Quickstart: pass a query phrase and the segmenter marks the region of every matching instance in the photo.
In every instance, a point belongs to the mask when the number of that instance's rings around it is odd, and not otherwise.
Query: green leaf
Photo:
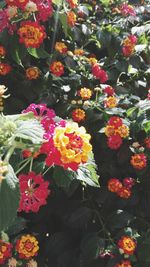
[[[130,119],[135,119],[137,116],[138,112],[138,108],[136,107],[131,107],[133,108],[129,108],[126,113],[127,113],[127,117],[132,118]]]
[[[27,50],[30,55],[36,58],[44,58],[42,59],[50,57],[50,54],[46,52],[42,46],[39,48],[28,48]]]
[[[133,215],[128,213],[129,212],[126,212],[122,210],[117,210],[117,211],[113,213],[109,221],[110,222],[110,226],[112,230],[117,229],[125,227],[127,227],[133,219]]]
[[[71,171],[65,170],[61,167],[57,166],[55,166],[53,176],[53,178],[55,182],[58,186],[58,187],[62,187],[63,188],[67,191],[69,188],[71,184],[71,183],[75,178],[75,172]]]
[[[62,0],[52,0],[52,4],[53,3],[58,6],[62,4]]]
[[[143,124],[143,127],[146,132],[146,133],[150,133],[150,121],[146,122]]]
[[[138,247],[137,251],[138,257],[140,261],[149,262],[150,262],[150,252],[149,254],[150,250],[150,236],[149,234],[144,238],[140,238],[138,241]]]
[[[13,222],[17,214],[17,210],[19,205],[19,190],[17,177],[15,175],[11,166],[9,166],[9,170],[4,180],[3,179],[0,188],[0,204],[1,202],[0,209],[0,231],[3,231],[7,229]]]
[[[66,36],[68,35],[68,28],[67,17],[65,13],[59,13],[59,19],[62,25],[62,27]]]

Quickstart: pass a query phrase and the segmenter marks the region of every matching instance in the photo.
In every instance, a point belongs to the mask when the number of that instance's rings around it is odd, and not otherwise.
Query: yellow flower
[[[32,257],[36,256],[39,249],[38,242],[36,238],[35,237],[28,234],[29,235],[23,235],[18,241],[17,239],[16,250],[18,253],[20,258],[24,259],[28,259]]]
[[[129,128],[124,124],[119,127],[118,128],[116,132],[123,138],[125,138],[129,136]]]
[[[107,97],[104,102],[107,109],[108,108],[113,108],[117,106],[118,101],[116,97],[112,96],[108,97]]]
[[[107,137],[111,137],[110,136],[115,134],[116,132],[115,127],[111,125],[107,125],[105,128],[105,134]]]
[[[79,56],[85,55],[83,54],[85,53],[83,49],[75,49],[74,51],[74,55]]]
[[[56,42],[55,46],[55,50],[62,54],[65,54],[67,51],[68,50],[66,45],[62,42]]]
[[[92,93],[91,89],[85,87],[83,88],[82,88],[79,90],[79,94],[83,100],[87,100],[91,98],[92,94]]]

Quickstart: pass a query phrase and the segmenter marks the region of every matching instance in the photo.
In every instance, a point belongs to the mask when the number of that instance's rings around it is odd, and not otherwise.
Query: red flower
[[[112,192],[117,193],[119,189],[120,190],[122,187],[122,183],[118,180],[120,179],[115,178],[111,178],[108,182],[108,190]]]
[[[11,257],[12,253],[12,244],[4,242],[4,241],[0,239],[0,265],[4,264],[7,259]]]
[[[145,138],[144,143],[145,144],[146,148],[150,149],[150,137],[146,137],[148,138]]]
[[[11,73],[9,72],[13,69],[12,68],[9,64],[5,63],[0,63],[0,75],[4,76],[8,74],[9,73]]]
[[[51,72],[53,73],[51,74],[55,74],[54,75],[59,77],[60,76],[63,74],[64,74],[64,65],[59,61],[55,61],[49,66],[51,67],[49,67]]]
[[[6,10],[0,10],[0,32],[4,32],[3,31],[7,26],[8,28],[8,18]]]
[[[136,13],[133,7],[133,6],[126,4],[128,3],[123,3],[119,8],[120,11],[123,16],[129,16],[127,15],[136,16]]]
[[[136,243],[134,239],[128,236],[122,236],[120,240],[118,242],[118,247],[120,248],[120,252],[123,253],[128,254],[126,255],[130,255],[134,254],[134,252],[136,248]]]
[[[115,135],[110,135],[112,136],[108,137],[107,144],[110,149],[112,149],[116,150],[121,146],[122,142],[122,140],[119,134],[113,134]]]
[[[136,154],[132,156],[130,162],[133,167],[138,170],[141,170],[146,167],[147,163],[147,158],[145,154],[143,153],[138,153],[140,154]]]
[[[122,262],[114,266],[115,267],[132,267],[131,262],[128,260],[123,260]]]
[[[127,199],[131,196],[131,192],[130,189],[124,186],[117,191],[117,195],[121,197],[122,198],[126,198]]]
[[[108,125],[115,126],[113,127],[118,128],[120,126],[122,126],[123,122],[122,124],[122,119],[121,118],[116,116],[113,116],[109,119],[108,124]]]
[[[132,185],[135,185],[135,179],[131,178],[132,177],[128,177],[123,179],[123,183],[125,187],[130,189],[134,186]]]
[[[96,62],[95,64],[93,64],[92,68],[92,72],[93,76],[94,76],[98,79],[99,79],[101,83],[103,83],[107,81],[108,79],[107,73],[102,69],[101,68]]]
[[[108,76],[106,72],[107,71],[105,71],[101,69],[99,72],[99,75],[100,83],[104,83],[108,80]]]
[[[73,109],[72,116],[73,121],[80,122],[85,120],[85,111],[81,109],[78,108],[74,110]]]
[[[46,199],[48,196],[50,192],[48,189],[49,183],[43,179],[42,175],[38,174],[37,176],[34,172],[30,172],[27,174],[23,174],[19,175],[20,193],[21,195],[19,209],[19,213],[20,211],[31,212],[38,212],[40,207],[46,204]]]
[[[108,95],[109,96],[113,96],[114,92],[115,92],[113,88],[110,86],[106,86],[104,90],[104,93]]]
[[[52,1],[50,0],[36,0],[36,3],[38,11],[37,19],[43,21],[49,20],[48,19],[52,14],[53,11],[52,6]]]

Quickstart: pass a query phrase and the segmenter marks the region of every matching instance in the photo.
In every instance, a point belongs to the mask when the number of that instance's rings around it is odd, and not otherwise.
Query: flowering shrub
[[[149,214],[150,198],[149,190],[150,152],[150,90],[149,65],[150,61],[149,52],[149,0],[136,0],[132,1],[86,0],[2,0],[0,6],[0,151],[0,265],[6,267],[49,267],[71,267],[148,267],[150,260],[149,254],[150,246],[150,218]]]

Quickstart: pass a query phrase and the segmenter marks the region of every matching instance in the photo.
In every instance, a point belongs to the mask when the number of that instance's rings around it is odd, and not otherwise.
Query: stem
[[[9,162],[10,158],[14,151],[15,147],[13,146],[11,146],[6,155],[4,161]]]
[[[43,172],[42,176],[43,176],[50,170],[51,166],[49,167]]]
[[[30,166],[29,171],[30,173],[32,171],[33,161],[33,157],[32,157],[30,162]]]
[[[30,159],[29,159],[15,172],[16,176],[23,168],[24,170],[25,165],[26,167],[30,161]]]

